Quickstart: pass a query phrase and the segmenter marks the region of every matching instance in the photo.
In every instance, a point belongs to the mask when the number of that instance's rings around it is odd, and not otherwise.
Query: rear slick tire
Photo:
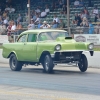
[[[15,54],[11,54],[9,61],[9,64],[12,71],[20,71],[22,68],[22,63],[19,61],[17,59]]]

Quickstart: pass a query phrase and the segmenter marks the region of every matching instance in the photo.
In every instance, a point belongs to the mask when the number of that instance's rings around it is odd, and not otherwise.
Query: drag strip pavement
[[[19,72],[17,72],[11,71],[9,67],[7,66],[3,67],[3,65],[0,65],[0,86],[2,85],[7,86],[7,85],[9,86],[5,88],[4,87],[2,91],[0,87],[0,95],[3,91],[4,94],[3,95],[7,94],[11,95],[15,95],[19,96],[20,94],[25,95],[25,94],[23,91],[21,94],[20,90],[25,88],[38,89],[47,91],[53,91],[50,93],[52,94],[42,94],[42,90],[41,93],[41,95],[46,95],[44,96],[51,95],[55,95],[51,93],[57,91],[56,97],[57,96],[63,97],[63,91],[67,95],[64,95],[67,98],[68,94],[66,93],[71,93],[72,95],[69,96],[69,98],[73,98],[74,95],[74,98],[75,99],[49,99],[51,98],[46,99],[47,100],[100,100],[100,69],[89,68],[86,73],[81,73],[78,68],[72,67],[65,67],[63,68],[59,66],[54,68],[54,72],[51,74],[49,74],[43,73],[42,67],[40,65],[37,69],[37,67],[30,66],[26,68],[24,68]],[[87,95],[90,96],[91,99],[87,98],[86,99]],[[35,100],[45,100],[45,99],[32,99]],[[16,89],[9,87],[14,87],[15,85]],[[29,91],[28,96],[29,94],[31,95],[32,93],[30,94],[31,91]],[[37,94],[40,95],[39,91],[38,90]],[[77,93],[78,94],[77,96],[73,93]],[[82,93],[84,96],[81,98]],[[27,100],[25,99],[18,99],[21,100]],[[62,94],[57,93],[60,92],[62,93]],[[10,98],[9,100],[11,100]],[[15,98],[14,100],[16,100]],[[79,98],[81,99],[78,99]]]

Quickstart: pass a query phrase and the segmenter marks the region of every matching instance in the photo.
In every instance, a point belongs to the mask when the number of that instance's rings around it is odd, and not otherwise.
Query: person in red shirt
[[[7,29],[8,41],[11,42],[12,42],[13,38],[12,39],[11,34],[12,22],[10,21],[8,26]]]

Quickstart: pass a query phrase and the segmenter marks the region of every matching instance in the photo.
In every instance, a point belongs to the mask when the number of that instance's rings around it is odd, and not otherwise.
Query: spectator
[[[86,17],[84,17],[82,23],[80,24],[83,28],[83,34],[88,34],[88,25],[89,27],[88,21]]]
[[[8,24],[7,31],[8,41],[11,42],[12,42],[11,31],[12,26],[12,22],[10,20],[9,22],[9,26]]]
[[[52,27],[53,29],[57,28],[57,24],[55,19],[53,23],[52,22]]]
[[[65,24],[62,19],[58,20],[60,21],[59,26],[60,30],[61,29],[65,28]]]
[[[74,5],[74,7],[79,7],[80,4],[78,0],[75,0]]]
[[[22,31],[22,27],[21,22],[18,22],[18,23],[16,27],[16,33],[14,34],[19,35]]]
[[[35,12],[33,16],[33,20],[36,20],[37,18],[37,13]]]
[[[49,10],[48,6],[46,6],[45,11],[47,14],[50,12],[50,8]]]
[[[7,29],[6,28],[5,24],[3,22],[1,26],[0,24],[0,35],[5,35]]]
[[[43,23],[44,24],[40,26],[40,28],[45,29],[49,29],[51,26],[48,24],[47,23],[45,20]]]
[[[94,32],[94,27],[92,23],[91,22],[90,20],[89,22],[89,34],[93,34]]]
[[[28,30],[36,29],[35,28],[34,20],[31,20],[31,22],[28,26]]]
[[[6,17],[3,22],[6,26],[8,25],[8,21]]]
[[[13,9],[12,6],[10,6],[9,14],[10,13],[14,13],[15,11],[14,7]]]
[[[99,11],[96,5],[95,8],[93,10],[93,15],[98,15],[99,13]]]
[[[7,6],[9,5],[6,5],[5,11],[9,12],[10,10],[11,9]]]
[[[98,22],[96,21],[100,18],[99,17],[96,13],[94,20],[94,22]]]
[[[82,21],[80,16],[76,13],[75,16],[74,23],[78,25],[76,26],[80,26],[80,24]]]
[[[84,7],[84,1],[83,0],[79,0],[81,1],[79,3],[80,7]]]
[[[55,15],[54,14],[53,23],[56,19],[56,23],[59,24],[59,18]]]
[[[22,22],[22,18],[21,14],[18,14],[17,23],[20,22]]]
[[[37,9],[35,11],[36,13],[40,13],[41,12],[38,6]]]
[[[35,21],[35,23],[37,23],[41,20],[40,19],[38,14],[37,17]]]
[[[83,9],[83,11],[86,15],[87,17],[89,14],[89,13],[86,7]]]
[[[6,18],[8,14],[7,11],[4,11],[3,16],[3,18]]]
[[[81,16],[81,18],[82,20],[85,16],[87,19],[87,15],[83,10],[80,16]]]
[[[25,13],[25,21],[28,22],[29,20],[28,13]]]
[[[40,27],[42,24],[40,20],[38,24],[38,29],[40,29]]]
[[[98,24],[95,26],[95,30],[94,30],[96,34],[100,34],[100,24]]]
[[[13,35],[16,31],[16,25],[14,21],[12,23],[11,32]]]
[[[41,13],[41,18],[45,18],[47,15],[47,13],[43,10]]]

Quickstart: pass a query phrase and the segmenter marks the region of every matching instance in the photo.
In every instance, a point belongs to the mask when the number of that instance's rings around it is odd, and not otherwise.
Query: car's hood
[[[61,46],[61,50],[75,50],[80,51],[78,50],[82,51],[80,50],[84,51],[82,50],[88,50],[88,47],[89,43],[83,42],[77,42],[73,39],[69,37],[68,38],[62,37],[60,37],[55,40],[54,41],[50,40],[44,41],[45,44],[49,45],[50,44],[55,45],[60,44]]]

